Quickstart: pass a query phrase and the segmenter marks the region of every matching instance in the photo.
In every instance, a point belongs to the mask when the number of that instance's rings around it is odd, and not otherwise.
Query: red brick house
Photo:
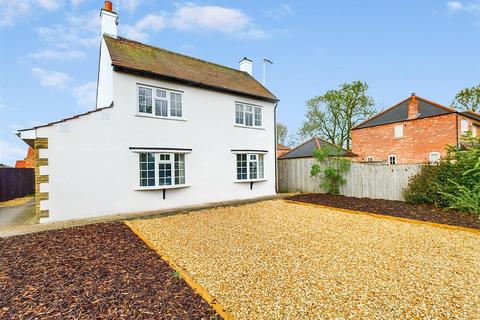
[[[358,155],[355,161],[362,162],[382,162],[391,164],[435,162],[446,153],[444,148],[448,145],[460,145],[470,131],[473,136],[480,135],[480,115],[472,112],[461,112],[427,100],[412,94],[412,96],[370,118],[352,129],[352,152]]]
[[[29,147],[27,154],[27,156],[23,159],[25,160],[17,160],[15,166],[15,168],[35,168],[35,158],[34,151],[32,147]]]
[[[278,158],[282,156],[284,154],[290,151],[291,149],[291,148],[279,143],[277,143],[276,153],[276,157]]]

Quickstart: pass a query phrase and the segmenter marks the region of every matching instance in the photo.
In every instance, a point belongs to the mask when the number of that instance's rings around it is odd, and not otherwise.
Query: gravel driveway
[[[413,319],[478,319],[480,302],[480,234],[373,217],[361,214],[348,214],[331,209],[295,204],[277,200],[235,207],[212,209],[182,215],[132,221],[133,226],[184,269],[238,319]]]

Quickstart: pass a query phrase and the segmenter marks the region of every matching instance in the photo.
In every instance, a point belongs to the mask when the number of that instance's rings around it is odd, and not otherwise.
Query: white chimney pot
[[[244,72],[246,72],[250,75],[252,75],[253,69],[253,62],[249,59],[246,57],[244,57],[240,62],[240,67],[239,69]]]

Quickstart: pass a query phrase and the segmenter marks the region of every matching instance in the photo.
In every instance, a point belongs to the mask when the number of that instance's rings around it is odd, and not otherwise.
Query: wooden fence
[[[352,163],[349,172],[344,175],[347,181],[345,185],[341,187],[340,191],[342,195],[362,198],[362,197],[378,199],[397,200],[403,200],[402,191],[408,184],[409,179],[412,175],[416,174],[421,166],[420,164],[391,165],[385,164],[374,164]],[[312,158],[301,158],[299,159],[290,159],[278,160],[278,187],[280,192],[325,192],[319,187],[320,179],[316,177],[310,177],[310,168],[317,161]]]
[[[5,201],[24,196],[28,194],[33,194],[35,190],[34,176],[34,169],[22,168],[0,168],[0,201]]]

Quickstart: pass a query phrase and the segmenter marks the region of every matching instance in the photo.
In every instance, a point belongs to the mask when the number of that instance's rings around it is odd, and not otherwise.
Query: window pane
[[[393,165],[396,164],[396,157],[394,156],[390,156],[389,159],[389,164]]]
[[[170,110],[171,116],[178,117],[182,117],[182,95],[177,93],[171,92],[170,95]]]
[[[175,154],[175,184],[185,184],[185,155],[183,154]]]
[[[258,177],[259,179],[263,179],[264,177],[264,156],[265,155],[262,154],[258,155]]]
[[[163,90],[157,89],[156,92],[156,97],[159,98],[166,98],[167,96],[167,94],[165,90]]]
[[[165,100],[155,100],[155,115],[167,117],[168,115],[168,110],[167,101]]]
[[[172,183],[172,168],[171,163],[159,163],[159,185],[171,185]]]
[[[237,154],[236,159],[237,157],[237,179],[240,180],[246,180],[247,178],[247,155],[245,154]]]
[[[160,154],[160,161],[169,161],[170,159],[170,154]]]
[[[236,104],[235,115],[236,113],[235,119],[235,123],[238,124],[244,124],[244,109],[243,105],[239,104]]]
[[[152,113],[152,89],[143,87],[139,87],[138,90],[138,103],[139,101],[138,111],[144,113]]]
[[[257,179],[257,161],[249,161],[249,165],[250,177],[248,178],[253,179]]]
[[[253,114],[251,113],[245,113],[245,125],[248,126],[253,126]]]
[[[140,186],[155,186],[155,180],[154,175],[155,177],[154,166],[154,155],[151,153],[141,153],[139,154],[140,174]]]
[[[254,108],[255,112],[255,126],[262,126],[262,109],[260,107],[256,107]]]

